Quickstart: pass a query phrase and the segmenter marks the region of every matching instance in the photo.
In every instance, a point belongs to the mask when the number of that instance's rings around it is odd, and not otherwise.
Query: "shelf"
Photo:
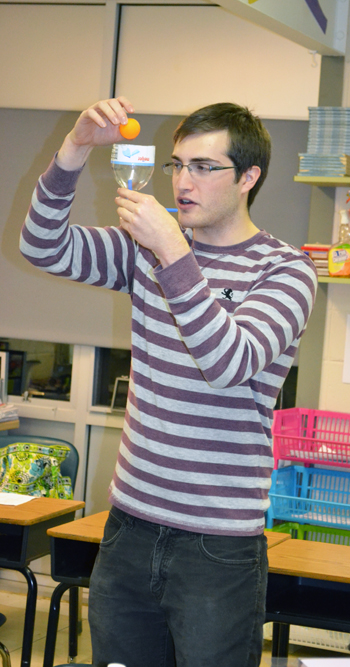
[[[294,181],[307,184],[318,186],[330,187],[345,186],[350,186],[350,176],[337,177],[333,177],[307,176],[300,176],[296,175],[298,176],[294,176]]]
[[[318,282],[325,283],[350,284],[350,277],[340,277],[322,276],[318,276]]]

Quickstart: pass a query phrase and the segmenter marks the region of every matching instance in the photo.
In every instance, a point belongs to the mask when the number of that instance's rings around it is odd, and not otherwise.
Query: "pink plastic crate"
[[[278,460],[281,459],[302,462],[306,464],[321,463],[329,465],[350,467],[350,414],[301,408],[292,408],[274,411],[274,419],[272,428],[273,438],[273,449],[275,465],[275,470],[278,466]]]

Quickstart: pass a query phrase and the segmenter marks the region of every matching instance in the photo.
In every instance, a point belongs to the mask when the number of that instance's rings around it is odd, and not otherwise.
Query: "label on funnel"
[[[153,167],[155,160],[155,146],[140,146],[128,144],[114,144],[112,149],[111,162],[113,164],[119,164],[126,165],[133,164],[149,166]]]

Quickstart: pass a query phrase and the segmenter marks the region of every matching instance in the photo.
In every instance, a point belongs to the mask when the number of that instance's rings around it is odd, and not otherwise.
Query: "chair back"
[[[60,469],[62,476],[71,478],[72,491],[74,491],[78,468],[79,462],[79,455],[77,450],[74,445],[67,441],[54,438],[20,434],[22,435],[0,435],[0,448],[2,448],[15,443],[31,443],[41,445],[52,446],[56,445],[60,446],[64,445],[69,447],[70,451],[67,457],[61,464]]]

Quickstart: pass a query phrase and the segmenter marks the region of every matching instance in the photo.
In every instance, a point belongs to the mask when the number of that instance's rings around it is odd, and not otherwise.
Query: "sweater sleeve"
[[[23,226],[20,239],[20,250],[24,257],[35,266],[43,271],[76,281],[126,292],[130,292],[132,288],[135,259],[137,246],[124,231],[115,227],[100,228],[69,224],[69,220],[77,182],[82,170],[68,171],[61,169],[53,159],[45,173],[40,177],[33,195],[30,207]]]
[[[257,281],[233,314],[229,314],[210,289],[207,280],[203,277],[194,255],[190,253],[165,269],[155,268],[155,273],[187,347],[209,385],[218,388],[230,387],[243,383],[268,367],[294,343],[296,349],[313,307],[317,284],[314,266],[308,258],[300,253],[287,253],[280,261],[273,263]]]

